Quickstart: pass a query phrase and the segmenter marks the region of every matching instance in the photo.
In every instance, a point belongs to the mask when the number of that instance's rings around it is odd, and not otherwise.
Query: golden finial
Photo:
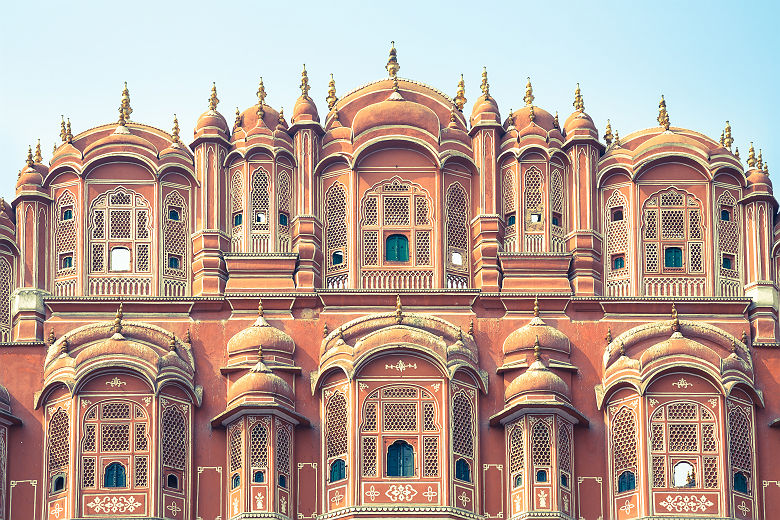
[[[169,351],[173,352],[176,348],[176,340],[175,333],[171,332],[169,340]]]
[[[675,332],[679,332],[680,330],[680,325],[679,321],[678,314],[675,303],[673,301],[672,305],[672,309],[671,313],[672,319],[672,331]]]
[[[483,66],[482,78],[480,87],[485,99],[490,99],[489,89],[489,85],[487,75],[486,67]]]
[[[584,112],[584,101],[581,92],[579,83],[577,83],[577,87],[575,93],[573,105],[576,111]]]
[[[462,329],[459,325],[458,330],[458,341],[463,341],[463,334]]]
[[[613,340],[611,332],[611,327],[609,327],[607,333],[605,337],[605,340],[608,346]]]
[[[399,91],[399,87],[398,80],[397,76],[393,76],[393,90],[394,92],[398,92]]]
[[[53,146],[53,152],[51,153],[55,154],[57,149],[57,146],[55,142]]]
[[[456,123],[457,121],[456,113],[455,112],[457,108],[455,105],[452,106],[450,117],[450,123]]]
[[[514,126],[513,109],[510,108],[509,111],[505,124],[507,127],[507,129],[512,128],[510,127]]]
[[[609,119],[608,118],[605,134],[604,132],[604,137],[605,141],[607,144],[607,146],[610,146],[612,142],[613,138],[611,123]]]
[[[191,333],[189,327],[186,331],[185,336],[185,342],[189,344],[193,343],[192,342]]]
[[[215,82],[213,82],[211,92],[208,101],[209,111],[216,111],[219,100],[217,96],[217,91]]]
[[[734,152],[734,156],[739,160],[740,160],[740,156],[738,147],[736,147]]]
[[[397,52],[394,46],[394,41],[391,41],[391,48],[389,52],[389,58],[386,67],[390,77],[396,77],[399,70],[400,70],[400,66],[397,60]]]
[[[401,302],[400,295],[397,295],[396,306],[395,314],[396,318],[396,322],[400,324],[401,323],[403,318]]]
[[[338,332],[338,338],[343,342],[345,341],[343,333],[343,327],[339,327]]]
[[[47,342],[48,346],[50,346],[55,342],[56,338],[55,333],[53,328],[52,328],[48,337]]]
[[[538,335],[536,335],[534,347],[533,346],[534,357],[536,361],[540,361],[541,360],[540,347]]]
[[[328,96],[326,97],[326,101],[328,105],[328,109],[331,111],[336,104],[338,100],[336,96],[336,92],[335,81],[332,73],[331,72],[328,87]]]
[[[178,143],[180,142],[180,138],[179,134],[180,130],[178,120],[176,114],[174,114],[173,126],[172,131],[172,142],[174,143]]]
[[[258,317],[264,317],[264,311],[262,303],[262,299],[259,299],[258,306]]]
[[[558,114],[557,110],[554,117],[553,126],[555,128],[560,129],[560,126]]]
[[[615,130],[614,135],[614,146],[619,147],[621,146],[621,144],[618,130]]]
[[[323,338],[325,338],[327,337],[329,333],[329,330],[326,322],[323,325]]]
[[[621,357],[626,355],[625,346],[623,342],[621,340],[619,349]]]
[[[302,97],[306,99],[310,99],[308,95],[310,89],[308,77],[306,69],[305,64],[303,64],[303,69],[301,75],[301,81],[300,88],[302,93]]]
[[[123,304],[121,301],[116,313],[113,325],[113,332],[116,334],[121,334],[122,329],[123,309]]]
[[[264,115],[264,109],[266,94],[266,90],[265,92],[262,76],[260,79],[259,87],[257,91],[258,104],[257,113],[258,119],[258,123],[262,122]]]
[[[527,80],[526,89],[524,99],[526,106],[532,106],[532,105],[534,98],[531,82],[530,77],[528,77]]]
[[[133,111],[130,104],[130,98],[129,91],[127,86],[127,82],[124,82],[124,88],[122,92],[121,106],[123,111],[124,119],[126,121],[130,121],[130,116]]]
[[[747,165],[751,168],[755,166],[756,162],[755,153],[752,141],[750,144],[747,162]]]
[[[535,106],[531,105],[529,107],[529,119],[532,124],[535,120],[535,116],[534,107]]]
[[[763,173],[767,174],[767,175],[769,174],[768,163],[766,162],[764,162]]]
[[[234,129],[239,128],[241,125],[241,115],[240,111],[238,107],[236,107],[235,118],[234,125]]]
[[[284,117],[283,111],[283,107],[280,107],[280,109],[278,117],[278,126],[284,126],[286,125],[286,121]]]
[[[741,339],[742,343],[748,346],[748,337],[746,332],[743,328]]]
[[[470,321],[469,325],[468,334],[471,336],[473,336],[474,332],[474,322],[473,317]]]
[[[118,110],[119,112],[118,125],[121,126],[125,126],[126,124],[125,111],[124,109],[121,105]]]
[[[535,296],[533,308],[533,313],[534,317],[539,317],[539,307],[538,296],[539,295]]]
[[[723,147],[725,147],[725,132],[722,132],[719,140],[719,144]]]
[[[732,145],[734,141],[732,137],[730,122],[727,119],[726,124],[726,126],[724,130],[724,145],[725,145],[727,149],[731,150]]]
[[[731,345],[731,352],[736,354],[737,350],[736,340],[733,338],[732,338]]]
[[[756,167],[759,171],[763,170],[763,164],[762,151],[760,148],[759,151],[756,163]]]
[[[67,136],[65,120],[64,115],[62,115],[61,118],[61,129],[60,134],[61,140],[63,143],[67,142]]]
[[[657,119],[659,123],[665,130],[669,130],[670,124],[669,118],[664,97],[662,94],[659,104],[659,113]]]
[[[31,146],[28,146],[28,152],[27,156],[26,163],[28,167],[32,167],[34,164],[33,155]]]
[[[462,112],[467,100],[465,96],[465,84],[463,74],[461,74],[461,77],[457,85],[456,95],[454,99],[455,105],[457,106],[458,110]]]
[[[73,139],[73,136],[71,130],[71,124],[69,118],[67,118],[66,131],[66,137],[67,143],[72,143]]]
[[[64,355],[68,354],[69,348],[69,342],[67,338],[63,336],[63,338],[60,345],[60,349],[59,351],[60,355]]]
[[[43,160],[42,155],[40,141],[40,139],[38,139],[35,152],[35,156],[34,158],[35,162],[41,164]]]

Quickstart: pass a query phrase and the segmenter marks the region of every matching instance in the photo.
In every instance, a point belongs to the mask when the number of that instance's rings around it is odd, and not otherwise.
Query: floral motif
[[[108,385],[114,388],[119,387],[126,385],[126,382],[118,378],[120,377],[114,377],[111,381],[106,381],[106,385]]]
[[[406,363],[402,360],[400,360],[394,365],[390,365],[386,364],[385,367],[386,370],[397,370],[402,373],[406,370],[410,368],[417,369],[416,363]]]
[[[707,508],[713,505],[713,502],[703,495],[699,497],[692,495],[677,495],[675,496],[669,495],[659,504],[662,506],[669,512],[705,512]]]
[[[93,509],[95,513],[134,513],[136,509],[142,508],[143,504],[132,497],[113,496],[115,497],[94,497],[92,501],[86,505]]]
[[[689,387],[694,386],[693,383],[688,382],[685,378],[680,378],[680,380],[674,383],[672,383],[672,385],[677,387],[678,388],[685,388],[687,389]]]
[[[433,490],[431,486],[428,486],[427,491],[423,492],[423,496],[427,498],[430,503],[437,495],[437,492]]]
[[[547,506],[547,494],[545,490],[540,490],[537,496],[539,503],[539,507],[546,508]]]
[[[286,515],[287,513],[287,498],[283,496],[280,500],[280,509],[282,513]]]
[[[461,507],[466,508],[467,504],[471,502],[471,498],[467,496],[466,492],[465,491],[459,496],[458,497],[458,501],[462,502],[461,503]]]
[[[417,495],[417,490],[411,485],[402,485],[404,484],[397,485],[393,484],[384,494],[394,502],[401,502],[405,501],[409,502]]]
[[[631,502],[631,501],[627,499],[624,504],[624,505],[620,507],[620,510],[625,512],[627,515],[631,515],[632,510],[637,506]]]
[[[256,509],[260,510],[264,509],[264,497],[262,493],[258,492],[256,496],[255,497],[255,501]]]
[[[736,508],[741,511],[743,516],[747,517],[747,516],[750,511],[750,509],[743,500],[739,506]]]
[[[372,502],[375,501],[375,498],[380,495],[380,492],[376,490],[374,485],[372,485],[365,493],[366,496],[369,497]]]
[[[166,509],[171,512],[172,516],[175,517],[179,514],[178,513],[182,511],[182,509],[174,502],[173,502],[168,505]]]
[[[50,510],[50,514],[52,514],[55,518],[59,519],[61,514],[64,510],[59,502],[57,502]]]
[[[649,400],[650,406],[654,407],[658,404],[658,400],[652,398]]]
[[[330,498],[331,503],[336,504],[336,505],[340,503],[344,497],[345,496],[341,494],[339,490],[336,490],[332,497]]]

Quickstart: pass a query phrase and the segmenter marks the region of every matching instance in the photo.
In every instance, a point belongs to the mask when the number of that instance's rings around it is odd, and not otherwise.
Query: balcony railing
[[[151,296],[152,281],[151,276],[146,277],[129,275],[130,276],[99,276],[91,275],[88,282],[89,292],[89,296],[120,296],[124,295],[133,296]]]
[[[644,296],[658,296],[660,297],[671,296],[696,297],[705,296],[706,286],[705,278],[677,277],[653,277],[644,279]]]
[[[364,268],[361,274],[362,289],[429,289],[433,288],[433,270],[413,270],[409,269],[389,270],[367,270]]]

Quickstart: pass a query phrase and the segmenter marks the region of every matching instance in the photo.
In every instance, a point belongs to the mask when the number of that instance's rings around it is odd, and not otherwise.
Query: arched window
[[[61,491],[65,489],[66,478],[64,474],[59,474],[61,475],[56,475],[53,479],[51,492],[56,493]]]
[[[251,248],[252,252],[267,252],[271,251],[270,240],[269,215],[270,193],[270,177],[267,171],[263,167],[259,167],[252,172],[251,183],[251,195],[250,193],[252,214],[251,225]]]
[[[737,471],[734,475],[733,480],[733,487],[734,491],[739,492],[745,494],[749,493],[748,479],[745,473],[741,471]]]
[[[551,222],[550,231],[550,238],[551,250],[554,252],[564,252],[565,248],[564,238],[565,232],[563,224],[564,206],[564,192],[563,177],[559,169],[555,168],[550,175],[550,190],[549,194],[551,211],[550,222]]]
[[[330,482],[336,482],[342,480],[346,478],[346,465],[344,459],[335,459],[330,466]]]
[[[63,490],[66,483],[64,476],[67,474],[70,460],[70,429],[69,418],[66,412],[60,407],[52,416],[48,426],[47,452],[49,479],[52,492]],[[59,488],[54,484],[61,477],[63,487]]]
[[[239,487],[240,486],[241,478],[239,473],[234,473],[231,479],[231,489],[235,489]]]
[[[289,225],[289,219],[292,214],[292,202],[293,204],[291,185],[291,179],[289,171],[281,168],[278,172],[276,191],[277,195],[278,211],[277,231],[278,237],[278,251],[282,252],[286,252],[290,251],[291,244],[290,240],[291,232]]]
[[[728,414],[730,434],[729,456],[733,474],[732,478],[734,491],[749,495],[752,493],[750,484],[753,472],[753,449],[752,445],[753,435],[752,420],[739,404],[732,404]]]
[[[386,475],[390,477],[414,477],[414,451],[411,445],[403,440],[397,440],[390,445],[387,450],[387,458]]]
[[[513,215],[509,215],[506,221],[508,227],[514,226],[516,223],[516,215],[512,214]]]
[[[269,433],[267,418],[261,418],[259,422],[250,427],[250,433],[249,443],[250,455],[250,465],[253,471],[253,482],[258,483],[265,482],[265,473],[268,469]]]
[[[244,174],[241,170],[237,169],[232,174],[230,185],[230,222],[232,222],[231,237],[231,248],[233,252],[243,252],[243,228],[244,194]]]
[[[448,264],[447,268],[461,275],[458,283],[448,277],[448,287],[463,286],[468,286],[468,278],[463,276],[468,274],[469,266],[464,260],[470,250],[469,245],[469,236],[468,223],[470,211],[468,195],[465,189],[458,181],[448,187],[446,195],[446,248]]]
[[[613,259],[613,270],[617,270],[622,269],[625,267],[625,257],[622,255],[616,255]]]
[[[341,265],[344,261],[344,255],[343,251],[339,250],[337,250],[332,253],[331,264],[334,266]]]
[[[543,483],[547,482],[548,478],[548,475],[546,470],[538,470],[536,473],[536,482]]]
[[[10,341],[11,329],[11,295],[15,289],[15,282],[14,271],[12,267],[12,262],[5,257],[0,257],[0,341]]]
[[[115,247],[111,249],[110,264],[110,270],[113,272],[126,272],[131,270],[131,256],[129,248],[123,247]]]
[[[126,469],[120,462],[112,462],[106,466],[104,473],[104,477],[103,488],[123,488],[127,486]]]
[[[163,242],[162,255],[164,296],[184,296],[187,292],[188,286],[187,279],[189,262],[187,258],[189,238],[188,223],[185,200],[179,192],[173,190],[165,197],[164,206],[167,210],[162,225],[162,238]]]
[[[276,442],[275,461],[276,471],[278,475],[278,483],[280,487],[287,489],[289,477],[291,473],[291,430],[289,426],[277,423],[276,434]]]
[[[727,209],[721,209],[721,213],[720,213],[722,221],[727,222],[731,220],[731,212]]]
[[[522,423],[518,422],[511,430],[509,437],[509,464],[510,474],[514,476],[514,486],[518,487],[523,484],[524,456],[525,456],[524,443],[524,432]]]
[[[520,473],[516,475],[514,479],[514,487],[519,487],[523,485],[523,477],[521,473]]]
[[[178,477],[174,474],[168,474],[167,477],[166,482],[166,486],[171,489],[177,489],[179,488],[179,484]]]
[[[279,486],[282,488],[286,489],[287,487],[287,477],[284,475],[279,475],[278,482]]]
[[[53,215],[56,217],[54,234],[55,244],[54,244],[56,255],[60,258],[67,256],[71,257],[70,265],[65,265],[62,261],[57,268],[57,277],[66,276],[75,274],[73,258],[76,250],[76,243],[77,229],[74,217],[76,213],[75,196],[68,190],[66,190],[58,197],[57,204],[59,211]]]
[[[739,220],[739,207],[736,199],[727,189],[718,198],[717,203],[720,208],[720,220],[716,223],[717,237],[717,245],[718,251],[723,260],[719,273],[720,296],[741,296],[744,290],[741,281],[741,274],[738,268],[738,262],[741,240],[741,228]]]
[[[471,482],[471,469],[469,464],[464,458],[460,458],[456,461],[455,468],[455,478],[459,480],[467,482]]]
[[[626,470],[621,473],[618,478],[618,493],[629,491],[636,489],[636,479],[635,474],[631,471]]]
[[[618,222],[623,220],[624,219],[622,207],[620,207],[612,210],[612,216],[611,220],[614,222]]]
[[[695,274],[704,272],[704,231],[701,204],[694,196],[684,191],[670,188],[648,197],[643,206],[643,228],[642,235],[645,260],[645,273],[688,273]],[[663,255],[663,262],[660,266],[659,255]]]
[[[265,481],[265,472],[261,470],[255,470],[253,474],[253,482],[256,483],[264,483]]]
[[[517,250],[517,241],[516,214],[517,210],[516,203],[516,173],[513,167],[504,169],[502,187],[502,197],[503,213],[506,227],[504,233],[504,251],[513,252]]]
[[[548,482],[548,474],[551,464],[551,428],[547,421],[551,421],[551,417],[538,418],[532,416],[531,421],[536,420],[531,429],[531,457],[537,482]]]
[[[625,268],[629,253],[629,222],[626,218],[627,199],[621,191],[615,190],[606,201],[604,224],[605,237],[606,257],[611,258],[612,262],[606,262],[606,288],[608,296],[631,296],[631,284],[630,273]]]
[[[672,487],[681,488],[696,487],[696,479],[694,466],[685,460],[674,465],[672,476]]]
[[[387,237],[385,249],[387,261],[402,262],[409,262],[409,242],[407,236],[400,234],[394,234]]]

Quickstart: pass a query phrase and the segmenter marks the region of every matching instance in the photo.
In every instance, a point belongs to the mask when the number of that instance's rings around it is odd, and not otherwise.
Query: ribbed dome
[[[701,151],[702,155],[708,153],[704,146],[700,141],[679,133],[669,130],[660,133],[645,141],[638,145],[634,151],[635,157],[652,149],[667,146],[678,146],[694,148]]]
[[[508,386],[505,392],[505,398],[506,402],[522,394],[534,393],[555,394],[570,400],[571,396],[570,390],[567,384],[557,375],[548,369],[539,358],[526,369],[526,371],[514,379]]]
[[[124,146],[122,145],[138,146],[147,149],[156,156],[159,150],[148,140],[135,134],[126,126],[117,125],[116,131],[92,143],[85,148],[83,152],[85,158],[94,150],[104,146],[113,145]]]
[[[293,109],[292,120],[292,124],[308,121],[320,122],[317,108],[312,99],[307,96],[300,96],[296,102]]]
[[[227,135],[229,131],[228,125],[224,117],[217,110],[208,110],[199,116],[194,131],[195,135],[202,133],[221,132]]]
[[[591,117],[584,112],[579,111],[575,111],[568,117],[564,123],[564,130],[568,133],[578,129],[584,129],[596,131],[595,125]]]
[[[472,124],[476,123],[479,119],[484,119],[486,118],[481,116],[488,116],[487,119],[494,119],[498,120],[499,114],[499,109],[494,97],[486,97],[483,95],[478,98],[473,107],[471,116]]]
[[[504,343],[503,348],[504,355],[526,349],[533,349],[537,341],[541,349],[551,349],[570,353],[570,341],[566,335],[553,327],[547,325],[538,315],[538,307],[535,302],[535,315],[528,324],[512,332],[507,338]]]
[[[294,401],[294,394],[288,383],[283,379],[272,372],[261,360],[246,374],[241,377],[229,388],[227,397],[229,405],[236,400],[240,398],[254,396],[259,397],[264,396],[271,397],[279,395],[291,401]]]
[[[26,166],[22,171],[18,179],[16,184],[16,188],[18,189],[26,185],[41,186],[43,182],[43,177],[35,168],[30,166]]]
[[[534,119],[533,123],[544,130],[544,136],[555,127],[554,116],[540,107],[533,105]],[[514,127],[515,126],[520,132],[522,136],[522,130],[531,124],[530,113],[530,106],[524,106],[524,107],[513,112],[510,117],[512,118]]]
[[[359,111],[355,116],[352,123],[353,134],[356,136],[375,127],[397,125],[408,125],[412,124],[428,132],[435,138],[439,138],[440,124],[439,119],[431,109],[415,102],[405,100],[399,92],[393,92],[387,100],[367,106]]]
[[[257,113],[258,105],[256,104],[240,113],[241,126],[247,133],[247,135],[251,134],[253,129],[258,126],[258,117]],[[263,108],[263,125],[271,131],[276,128],[279,118],[279,112],[272,107],[264,103]]]
[[[756,169],[752,169],[747,172],[747,185],[749,189],[754,192],[763,192],[772,193],[773,187],[770,177],[762,171]]]
[[[540,126],[534,123],[529,123],[528,125],[520,129],[518,133],[518,139],[530,136],[537,136],[543,139],[547,139],[547,132]]]
[[[241,353],[250,351],[255,352],[259,350],[280,352],[292,355],[295,349],[295,344],[291,337],[284,332],[268,324],[263,315],[262,305],[259,306],[259,315],[254,324],[238,332],[229,340],[227,346],[229,354]]]

